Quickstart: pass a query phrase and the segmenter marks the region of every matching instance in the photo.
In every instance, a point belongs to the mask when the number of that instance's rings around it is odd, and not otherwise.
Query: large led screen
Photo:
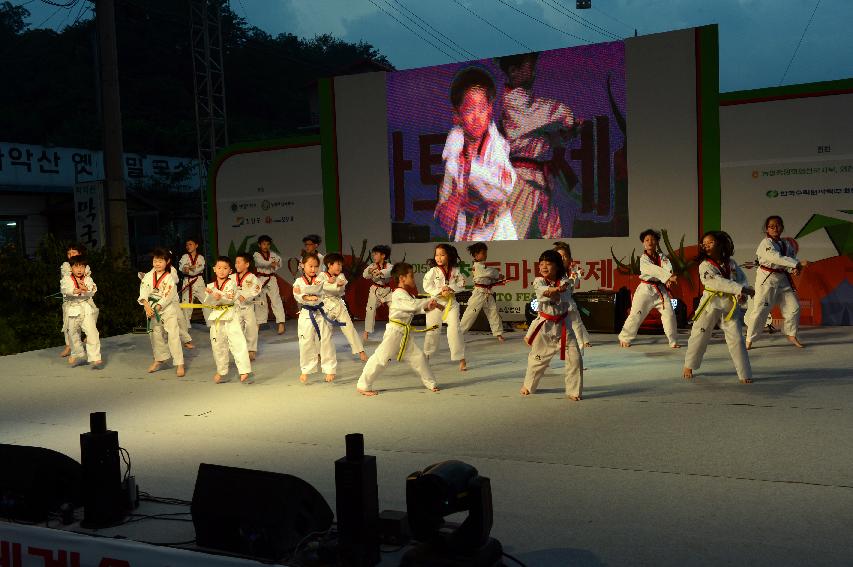
[[[579,237],[620,236],[628,235],[625,82],[625,50],[622,41],[388,73],[387,85],[388,139],[391,187],[392,238],[394,242],[481,241]]]

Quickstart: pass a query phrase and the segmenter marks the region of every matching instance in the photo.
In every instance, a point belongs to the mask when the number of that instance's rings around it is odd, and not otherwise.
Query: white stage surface
[[[335,509],[334,460],[344,455],[344,434],[363,432],[367,453],[378,456],[380,509],[405,510],[405,478],[411,472],[452,457],[472,464],[492,482],[495,517],[492,535],[529,566],[606,565],[851,565],[853,555],[853,328],[805,328],[801,338],[808,348],[797,350],[778,334],[762,337],[750,354],[756,382],[740,386],[721,336],[715,338],[693,384],[680,380],[685,349],[669,350],[663,336],[640,336],[631,349],[620,349],[614,335],[593,335],[594,346],[586,352],[583,401],[574,403],[562,396],[562,363],[555,359],[538,395],[519,397],[528,352],[520,332],[509,333],[503,346],[487,335],[468,335],[469,372],[461,373],[449,359],[446,345],[432,360],[441,393],[427,392],[404,364],[393,365],[375,384],[382,394],[370,399],[358,395],[354,387],[362,366],[337,333],[339,379],[328,385],[318,373],[307,386],[300,384],[294,320],[283,337],[264,329],[253,385],[240,384],[232,367],[231,382],[216,385],[206,329],[194,327],[195,350],[187,352],[187,377],[178,379],[171,368],[147,375],[151,354],[147,335],[126,335],[103,340],[105,369],[69,368],[57,348],[3,357],[1,442],[50,448],[80,460],[79,434],[87,430],[90,411],[106,411],[108,423],[132,457],[132,470],[141,489],[153,495],[190,500],[199,462],[289,473],[312,483]],[[158,542],[192,540],[192,523],[147,520],[99,532]],[[384,555],[383,565],[396,565],[401,553]],[[146,513],[176,510],[149,507]],[[367,344],[368,355],[378,343]]]

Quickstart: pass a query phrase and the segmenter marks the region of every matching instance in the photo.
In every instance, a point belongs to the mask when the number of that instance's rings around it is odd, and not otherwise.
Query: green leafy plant
[[[348,261],[345,262],[344,269],[344,274],[348,282],[357,281],[362,275],[364,271],[371,262],[371,257],[367,245],[367,239],[363,239],[360,252],[356,256],[354,248],[350,246],[351,253]]]
[[[640,258],[636,256],[636,249],[632,249],[630,260],[626,263],[624,257],[620,259],[616,257],[612,247],[611,248],[611,255],[617,265],[617,270],[624,275],[639,275],[640,271],[639,266]]]
[[[673,270],[673,274],[681,278],[685,278],[691,289],[696,289],[690,273],[691,269],[696,263],[696,258],[688,259],[685,254],[684,247],[684,243],[685,235],[682,235],[679,243],[679,247],[677,250],[672,247],[667,230],[661,228],[662,239],[666,248],[668,257],[671,263]]]

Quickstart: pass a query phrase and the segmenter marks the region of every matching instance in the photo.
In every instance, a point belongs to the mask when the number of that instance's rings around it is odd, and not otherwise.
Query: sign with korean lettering
[[[77,241],[83,244],[89,249],[96,249],[104,246],[106,237],[105,222],[105,212],[103,190],[103,183],[99,182],[78,184],[74,186],[74,205]]]

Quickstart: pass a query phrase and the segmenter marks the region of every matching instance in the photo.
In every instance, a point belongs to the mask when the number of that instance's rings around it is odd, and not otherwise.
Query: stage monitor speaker
[[[341,564],[353,567],[368,567],[380,563],[379,511],[376,456],[364,455],[364,439],[362,433],[346,434],[346,456],[335,461],[335,473],[338,543],[338,555],[341,560]]]
[[[602,333],[619,333],[625,320],[627,311],[630,307],[630,293],[624,287],[617,292],[610,290],[600,290],[575,293],[573,296],[581,314],[581,318],[588,331]]]
[[[198,545],[244,555],[275,560],[285,558],[310,533],[327,531],[332,524],[333,512],[321,494],[312,486],[303,480],[291,475],[201,463],[199,468],[192,500],[191,511]]]
[[[121,487],[122,482],[119,449],[118,431],[107,430],[105,412],[92,412],[90,416],[90,432],[80,434],[84,515],[81,525],[87,528],[97,528],[115,525],[123,520],[126,510],[126,499]]]
[[[46,520],[50,512],[57,510],[63,503],[71,503],[75,508],[82,504],[82,471],[80,463],[65,455],[52,450],[36,447],[0,444],[0,517],[32,522],[40,522]]]

